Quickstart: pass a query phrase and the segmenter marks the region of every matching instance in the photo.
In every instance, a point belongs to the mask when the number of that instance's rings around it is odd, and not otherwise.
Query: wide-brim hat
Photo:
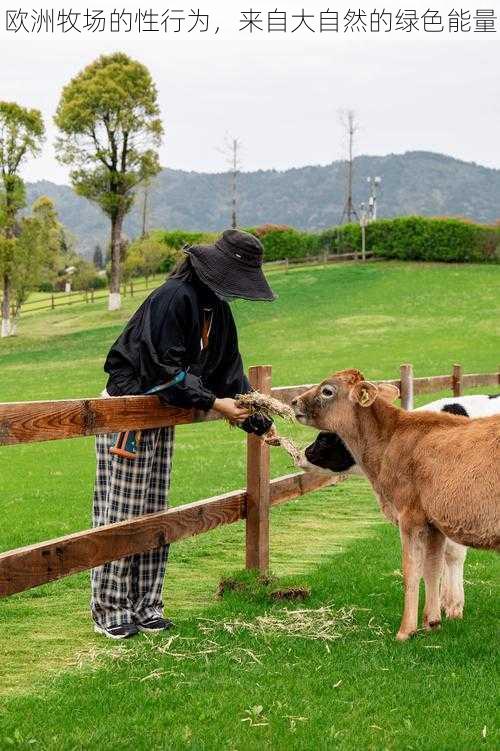
[[[249,233],[231,229],[224,232],[213,245],[193,245],[184,247],[184,251],[190,256],[192,265],[200,280],[220,296],[257,301],[273,301],[276,297],[266,279],[262,269],[263,255],[264,250],[260,240]]]

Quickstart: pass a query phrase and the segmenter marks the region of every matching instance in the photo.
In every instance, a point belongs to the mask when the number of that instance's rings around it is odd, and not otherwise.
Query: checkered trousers
[[[167,494],[169,489],[173,446],[174,429],[170,427],[142,431],[135,460],[122,458],[111,454],[109,449],[116,444],[117,434],[104,434],[96,436],[97,463],[93,510],[93,527],[126,520],[141,515],[161,511],[167,507]],[[92,593],[91,608],[93,619],[102,626],[109,627],[136,622],[140,623],[163,615],[162,589],[169,545],[105,564],[92,570]]]

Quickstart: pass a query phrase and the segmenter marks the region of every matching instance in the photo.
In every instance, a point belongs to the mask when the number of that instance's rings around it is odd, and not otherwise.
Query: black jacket
[[[170,278],[147,298],[133,316],[120,336],[112,346],[103,368],[109,375],[107,390],[110,396],[146,393],[149,389],[172,379],[182,370],[187,373],[184,381],[157,394],[163,402],[170,405],[210,410],[216,398],[233,397],[239,393],[248,393],[251,389],[243,370],[242,360],[238,348],[236,326],[228,303],[218,298],[192,274],[190,279]],[[269,429],[271,422],[262,416],[254,415],[241,426],[247,431],[262,434]],[[202,351],[201,340],[204,311],[207,307],[213,312],[208,346]]]

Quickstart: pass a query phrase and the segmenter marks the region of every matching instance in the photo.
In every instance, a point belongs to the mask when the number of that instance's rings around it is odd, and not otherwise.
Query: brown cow
[[[500,416],[472,419],[447,413],[407,412],[390,403],[399,395],[396,387],[388,384],[373,385],[357,370],[345,370],[336,373],[316,387],[311,388],[292,402],[298,421],[319,429],[337,433],[345,443],[373,486],[384,514],[399,526],[403,552],[403,572],[405,592],[404,612],[397,639],[406,640],[417,631],[419,584],[422,575],[425,581],[426,597],[423,619],[426,630],[438,626],[441,618],[439,588],[446,537],[465,546],[498,550],[500,545]]]

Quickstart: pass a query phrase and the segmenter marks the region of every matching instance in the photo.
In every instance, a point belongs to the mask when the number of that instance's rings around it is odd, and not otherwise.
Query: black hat
[[[263,254],[264,250],[260,241],[254,235],[234,229],[223,231],[222,236],[218,238],[214,245],[194,245],[184,247],[184,251],[190,255],[192,265],[200,280],[216,293],[222,296],[252,300],[272,301],[276,298],[267,281],[262,270]]]

